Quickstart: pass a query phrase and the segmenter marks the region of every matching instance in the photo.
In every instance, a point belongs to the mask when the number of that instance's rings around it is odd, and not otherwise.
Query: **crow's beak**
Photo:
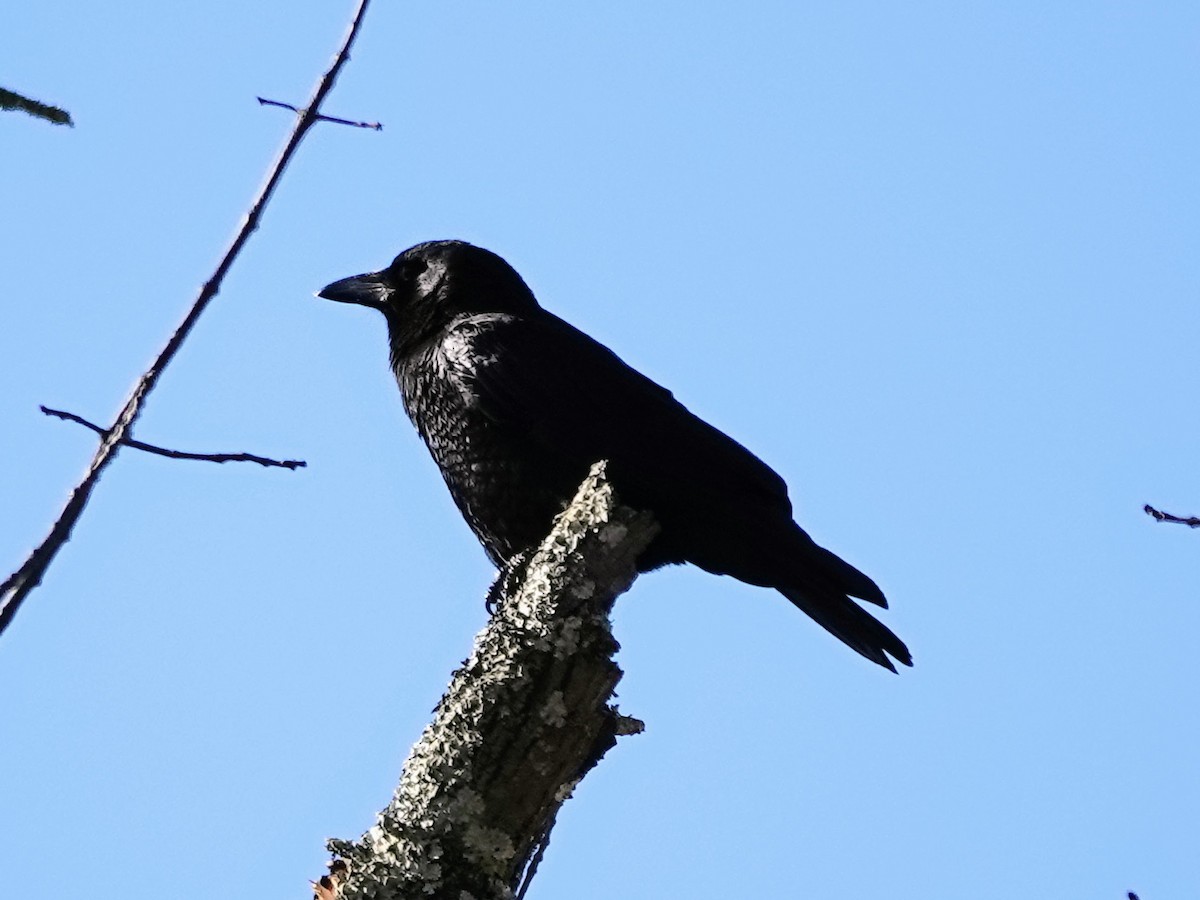
[[[383,273],[377,272],[344,278],[327,285],[317,293],[318,297],[339,302],[358,304],[378,309],[382,307],[390,292],[390,287],[385,283]]]

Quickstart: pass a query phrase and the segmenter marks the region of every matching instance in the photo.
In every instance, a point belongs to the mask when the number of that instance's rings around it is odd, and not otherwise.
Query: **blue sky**
[[[172,447],[307,458],[299,473],[121,455],[53,570],[0,643],[0,871],[20,874],[23,898],[298,897],[322,870],[325,836],[357,837],[388,798],[403,758],[479,626],[491,571],[405,418],[388,370],[382,321],[311,295],[332,279],[377,267],[420,239],[464,237],[508,257],[548,307],[591,333],[768,461],[789,481],[802,526],[877,579],[893,602],[886,619],[912,646],[918,666],[894,677],[856,657],[773,593],[684,568],[650,574],[617,604],[622,710],[647,721],[647,733],[616,748],[565,809],[530,897],[552,897],[1096,898],[1200,896],[1196,568],[1200,534],[1150,521],[1141,504],[1200,515],[1197,461],[1200,7],[1188,3],[378,3],[326,111],[386,123],[382,133],[324,126],[311,135],[225,289],[151,399],[137,435]],[[63,4],[47,0],[9,10],[0,43],[0,84],[69,109],[78,127],[59,129],[12,112],[0,117],[6,212],[0,225],[0,550],[8,570],[41,538],[95,446],[86,431],[39,415],[42,402],[106,422],[210,271],[292,122],[255,95],[301,103],[337,45],[352,3]]]

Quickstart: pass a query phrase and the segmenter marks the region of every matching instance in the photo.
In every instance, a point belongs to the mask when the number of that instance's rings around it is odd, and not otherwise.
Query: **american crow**
[[[779,475],[735,441],[689,412],[670,392],[625,364],[610,350],[541,307],[520,276],[500,256],[461,241],[433,241],[404,250],[385,270],[338,280],[319,291],[319,297],[371,307],[383,313],[388,324],[392,365],[407,411],[437,463],[459,509],[501,573],[508,571],[548,534],[553,517],[565,507],[594,462],[607,458],[609,477],[624,504],[652,512],[662,530],[638,560],[639,572],[683,561],[752,584],[774,588],[838,638],[870,660],[896,671],[889,657],[911,666],[911,656],[903,641],[849,598],[854,597],[886,607],[884,595],[871,579],[816,543],[794,522],[786,485]]]

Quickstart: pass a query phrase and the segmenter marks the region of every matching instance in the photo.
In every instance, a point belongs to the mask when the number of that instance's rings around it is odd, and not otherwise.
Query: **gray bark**
[[[449,900],[499,900],[512,897],[535,868],[559,809],[582,778],[615,743],[617,735],[640,732],[641,723],[621,715],[609,702],[622,673],[613,659],[618,647],[608,618],[615,598],[633,583],[636,557],[658,530],[650,515],[621,507],[605,477],[604,463],[597,463],[521,576],[509,585],[495,615],[477,637],[470,659],[457,671],[430,724],[410,753],[394,796],[370,830],[357,841],[329,841],[335,860],[315,888],[321,898],[445,898]]]

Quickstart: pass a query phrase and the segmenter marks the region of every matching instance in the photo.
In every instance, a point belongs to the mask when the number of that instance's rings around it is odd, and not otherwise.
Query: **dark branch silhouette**
[[[1200,517],[1193,516],[1187,517],[1181,517],[1156,509],[1148,504],[1143,507],[1144,512],[1151,516],[1158,522],[1163,522],[1183,524],[1192,528],[1196,528],[1200,527]]]
[[[31,553],[22,565],[0,585],[0,635],[5,631],[26,597],[41,582],[57,553],[68,540],[103,472],[115,457],[119,449],[131,436],[132,428],[142,410],[144,401],[156,385],[164,369],[173,359],[203,312],[219,291],[224,278],[254,231],[286,168],[307,132],[320,118],[320,107],[331,90],[341,69],[349,58],[349,51],[360,29],[369,1],[360,0],[341,46],[330,67],[319,81],[309,102],[298,118],[291,134],[237,233],[209,279],[204,284],[185,317],[148,369],[137,380],[111,427],[105,430],[99,446],[83,477],[73,490],[64,508],[45,539]]]
[[[247,453],[196,453],[163,448],[127,437],[121,444],[130,448],[173,459],[196,460],[220,463],[231,462],[251,462],[267,467],[279,467],[291,470],[307,466],[307,462],[300,460],[276,460]],[[105,429],[75,414],[65,411],[52,409],[42,405],[40,409],[44,414],[79,424],[95,432],[103,437],[106,433]]]
[[[383,127],[382,123],[350,120],[321,114],[315,116],[319,121],[323,121],[355,127],[380,131]],[[258,102],[262,105],[268,105],[287,109],[302,115],[305,111],[291,104],[261,97],[257,97]]]
[[[18,110],[23,111],[30,115],[58,125],[74,126],[70,114],[65,110],[33,99],[0,87],[0,110]]]

